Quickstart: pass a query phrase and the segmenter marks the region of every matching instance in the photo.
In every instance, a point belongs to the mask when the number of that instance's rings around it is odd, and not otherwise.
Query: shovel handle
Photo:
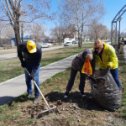
[[[38,86],[34,79],[32,80],[34,84],[38,90],[42,97],[48,108],[50,109],[50,107],[45,97]]]
[[[50,107],[45,97],[40,89],[37,84],[33,77],[32,76],[32,80],[36,88],[37,88],[43,99],[48,108],[49,110],[50,108]],[[25,67],[25,70],[28,74],[30,77],[31,75],[27,69]]]

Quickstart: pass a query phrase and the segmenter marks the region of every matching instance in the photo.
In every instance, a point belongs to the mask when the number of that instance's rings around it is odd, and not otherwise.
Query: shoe
[[[28,99],[32,99],[33,97],[33,95],[32,94],[28,94],[27,98],[28,96]]]
[[[82,98],[84,98],[86,95],[85,96],[84,92],[80,92]]]
[[[67,99],[69,94],[70,93],[66,92],[64,94],[64,99]]]
[[[35,104],[39,103],[41,99],[40,98],[38,95],[36,98],[35,96],[34,103]]]

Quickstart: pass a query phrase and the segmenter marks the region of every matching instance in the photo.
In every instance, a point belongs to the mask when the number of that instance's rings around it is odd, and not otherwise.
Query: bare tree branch
[[[4,7],[5,11],[5,12],[9,19],[11,25],[13,26],[13,20],[11,16],[9,14],[7,8],[8,10],[8,5],[7,3],[7,7],[3,1],[2,0],[3,4]],[[7,2],[7,1],[6,0],[6,2]],[[5,19],[5,21],[6,21],[6,20]]]
[[[37,1],[35,0],[31,0],[31,4],[25,2],[27,1],[19,0],[1,0],[1,4],[2,3],[4,8],[4,12],[8,18],[11,25],[12,26],[15,33],[15,35],[17,46],[20,41],[20,28],[21,23],[30,23],[38,19],[47,19],[51,18],[48,14],[48,10],[46,13],[46,9],[49,9],[49,4],[47,0],[41,0]],[[8,21],[7,19],[2,17],[3,18],[0,18],[1,21]]]
[[[83,39],[82,41],[84,34],[84,29],[85,25],[89,24],[90,22],[91,24],[92,19],[99,17],[95,15],[100,15],[101,12],[97,8],[98,4],[100,6],[98,2],[96,1],[98,0],[65,0],[63,4],[62,2],[63,9],[61,15],[61,20],[63,20],[64,24],[70,25],[68,24],[74,24],[78,33],[79,47],[81,47],[82,43]]]

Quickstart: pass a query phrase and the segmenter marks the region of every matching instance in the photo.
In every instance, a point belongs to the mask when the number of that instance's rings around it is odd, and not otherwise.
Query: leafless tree
[[[4,27],[6,28],[3,30],[3,34],[4,38],[8,38],[9,39],[14,38],[14,32],[12,27],[8,24]]]
[[[73,38],[75,34],[76,31],[74,26],[72,25],[70,25],[66,27],[58,26],[51,30],[53,31],[51,32],[52,36],[56,41],[58,43],[62,43],[64,39],[64,38],[68,37],[69,38]]]
[[[45,36],[44,31],[44,27],[42,25],[38,24],[33,24],[30,31],[31,31],[31,34],[32,38],[36,41],[34,42],[38,42],[42,41],[42,40],[44,37]]]
[[[101,15],[101,12],[103,15],[103,10],[104,10],[101,2],[98,1],[100,0],[65,0],[64,2],[62,11],[61,16],[63,20],[61,22],[65,24],[63,25],[67,25],[71,24],[75,25],[76,29],[76,30],[78,34],[79,45],[77,46],[81,47],[82,45],[82,37],[84,33],[85,26],[89,25],[92,20],[96,18],[98,19]]]
[[[4,44],[8,45],[6,44],[10,42],[8,40],[13,37],[14,37],[14,33],[12,27],[10,26],[11,25],[5,22],[0,21],[0,46],[3,46]]]
[[[21,41],[20,32],[20,27],[22,23],[27,23],[25,22],[29,23],[37,19],[44,18],[49,18],[49,11],[47,11],[49,8],[49,0],[30,0],[29,2],[25,0],[0,0],[1,10],[1,15],[0,20],[5,21],[9,21],[11,25],[13,28],[15,34],[16,42],[17,46]]]
[[[2,33],[5,27],[5,23],[4,22],[0,22],[0,40],[2,38],[3,34]]]
[[[122,32],[121,33],[121,37],[122,37],[126,38],[126,32],[124,31]]]
[[[64,30],[65,32],[64,28],[58,26],[58,27],[53,28],[51,32],[51,34],[52,38],[56,41],[54,42],[61,43],[63,42],[64,34]]]
[[[2,46],[1,41],[3,34],[2,33],[4,29],[5,25],[3,22],[0,22],[0,46]]]
[[[91,24],[91,25],[89,29],[89,33],[92,40],[94,40],[98,38],[102,39],[106,39],[110,38],[109,33],[110,33],[107,27],[106,26],[99,23],[95,21]]]

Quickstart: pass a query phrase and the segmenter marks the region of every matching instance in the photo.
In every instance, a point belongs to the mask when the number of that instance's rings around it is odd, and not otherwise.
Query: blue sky
[[[108,27],[109,31],[111,28],[111,22],[120,9],[126,4],[126,0],[101,0],[103,3],[105,9],[105,13],[103,17],[101,18],[100,22]],[[62,0],[52,0],[51,6],[53,11],[58,12],[60,11],[60,8],[58,6],[58,2]],[[123,16],[121,23],[121,31],[126,31],[126,12]],[[55,27],[56,24],[52,21],[53,22],[49,22],[47,23],[49,28],[49,29]]]
[[[126,0],[102,0],[104,5],[105,10],[105,14],[103,18],[101,19],[101,23],[102,23],[108,27],[110,30],[111,28],[111,22],[120,9],[125,5],[126,5]],[[121,27],[121,31],[126,31],[126,13],[122,16]]]
[[[112,20],[121,8],[126,4],[126,0],[101,0],[103,3],[105,10],[105,15],[101,18],[100,22],[108,27],[109,31],[111,28],[111,22]],[[58,2],[65,1],[63,0],[51,0],[51,10],[54,12],[59,13],[60,11],[60,9],[58,5]],[[46,21],[42,22],[44,26],[45,25],[46,25],[47,33],[48,35],[50,30],[50,29],[54,28],[56,25],[56,21]],[[125,31],[126,33],[126,13],[125,13],[122,19],[121,24],[121,31]],[[30,0],[29,0],[26,2],[30,2]]]
[[[102,1],[105,9],[105,14],[100,21],[101,23],[105,25],[110,29],[111,29],[111,22],[112,20],[121,8],[125,5],[126,5],[126,0],[100,0],[98,1]],[[59,13],[61,9],[60,10],[60,6],[58,6],[58,3],[62,1],[62,2],[66,0],[50,0],[51,2],[51,8],[52,12]],[[46,29],[47,29],[47,33],[49,33],[50,29],[54,28],[57,24],[56,21],[52,20],[54,21],[44,21],[44,22],[41,20],[37,22],[41,23],[40,22],[44,25],[45,25]],[[122,18],[121,25],[121,31],[125,31],[126,33],[126,13],[125,13]],[[30,0],[24,0],[24,2],[29,3],[32,1]]]

